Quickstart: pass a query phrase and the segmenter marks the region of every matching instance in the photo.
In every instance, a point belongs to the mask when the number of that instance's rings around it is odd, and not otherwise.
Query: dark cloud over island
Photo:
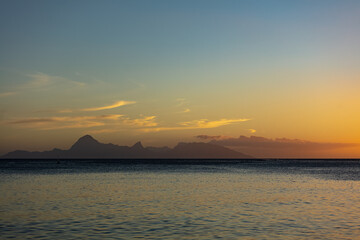
[[[227,147],[242,151],[246,153],[261,157],[292,157],[299,156],[301,157],[316,156],[317,153],[329,152],[343,148],[348,148],[360,146],[356,143],[338,143],[316,142],[304,140],[297,139],[279,138],[272,139],[258,136],[240,136],[237,138],[219,135],[215,136],[207,135],[199,135],[195,137],[202,140],[209,140],[211,143]]]

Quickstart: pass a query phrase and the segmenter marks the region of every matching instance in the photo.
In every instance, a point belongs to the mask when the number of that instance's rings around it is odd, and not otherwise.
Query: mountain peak
[[[90,135],[84,135],[84,136],[78,139],[78,141],[96,141],[97,142],[97,140],[96,140]]]
[[[134,149],[144,149],[144,148],[141,142],[139,140],[138,142],[134,144],[131,148]]]
[[[77,149],[87,147],[85,148],[91,147],[95,145],[99,144],[99,142],[91,136],[90,135],[86,135],[78,139],[76,143],[70,148],[73,149]]]

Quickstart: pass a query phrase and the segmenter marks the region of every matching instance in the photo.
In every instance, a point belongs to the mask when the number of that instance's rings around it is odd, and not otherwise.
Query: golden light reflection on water
[[[2,194],[0,201],[1,210],[0,231],[4,237],[35,237],[56,238],[60,237],[77,238],[132,238],[136,237],[174,239],[206,239],[218,237],[232,239],[236,238],[251,239],[303,239],[307,238],[334,239],[353,239],[360,235],[360,224],[358,220],[360,212],[359,182],[318,178],[304,174],[290,174],[281,172],[251,171],[239,168],[228,171],[214,168],[210,171],[191,171],[184,169],[180,171],[137,171],[89,172],[46,174],[2,174],[0,186]]]

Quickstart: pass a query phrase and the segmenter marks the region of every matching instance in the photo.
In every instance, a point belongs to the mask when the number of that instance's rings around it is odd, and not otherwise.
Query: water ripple
[[[26,174],[17,172],[1,173],[0,190],[2,194],[0,198],[0,228],[1,238],[78,239],[101,239],[105,238],[118,239],[133,239],[137,238],[156,239],[296,239],[354,239],[360,236],[360,225],[358,219],[360,212],[360,182],[346,178],[321,177],[317,174],[309,174],[302,169],[298,172],[286,171],[275,171],[271,169],[225,168],[219,166],[219,171],[214,167],[209,171],[198,166],[189,170],[183,167],[179,169],[169,169],[169,165],[162,170],[158,165],[156,170],[139,170],[67,172],[47,174],[36,172]],[[345,174],[339,168],[336,176]]]

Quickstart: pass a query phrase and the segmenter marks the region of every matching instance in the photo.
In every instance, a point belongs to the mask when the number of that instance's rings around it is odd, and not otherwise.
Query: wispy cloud
[[[183,110],[176,112],[179,113],[187,113],[191,111],[189,107],[186,106],[189,104],[189,100],[188,102],[185,98],[177,98],[175,101],[178,103],[174,106],[177,108],[182,108]]]
[[[55,111],[55,112],[60,113],[66,113],[83,112],[99,111],[104,110],[111,109],[127,105],[131,104],[135,104],[137,102],[133,101],[125,101],[121,100],[123,101],[118,101],[110,105],[108,105],[100,107],[94,107],[79,109],[73,109],[67,108]]]
[[[185,98],[184,98],[177,98],[176,100],[178,108],[179,107],[183,106],[189,103],[188,102]]]
[[[0,93],[0,97],[6,97],[14,95],[18,93],[19,92],[12,91],[14,92],[6,92]]]
[[[133,80],[132,82],[131,80],[132,83],[138,87],[144,89],[142,88],[146,88],[146,85],[144,84]]]
[[[112,128],[107,127],[103,129],[98,130],[94,130],[93,133],[105,133],[121,131],[125,129],[131,129],[142,132],[156,132],[163,131],[180,130],[201,129],[214,128],[236,123],[243,122],[251,119],[223,119],[212,121],[206,119],[196,120],[188,122],[183,122],[178,124],[178,126],[171,126],[159,127],[159,123],[156,120],[156,116],[145,116],[145,117],[133,119],[126,117],[124,117],[112,125],[111,124]]]
[[[86,128],[103,126],[103,129],[97,129],[92,131],[92,133],[102,133],[122,131],[126,129],[129,130],[136,130],[142,128],[148,128],[155,127],[159,124],[156,121],[156,116],[147,116],[139,118],[132,119],[123,115],[119,114],[113,114],[111,115],[85,116],[73,116],[39,117],[18,119],[12,120],[5,122],[5,124],[23,128],[30,128],[42,130],[66,129],[69,128]]]
[[[124,115],[115,114],[117,115],[110,115],[90,116],[86,116],[64,117],[58,117],[36,118],[30,118],[8,121],[7,124],[19,126],[27,128],[34,128],[42,130],[64,129],[67,128],[86,128],[105,125],[107,121],[116,121]]]
[[[40,72],[36,72],[38,73],[30,74],[20,74],[23,76],[27,77],[27,82],[23,83],[22,84],[13,86],[14,90],[15,91],[12,91],[0,93],[0,97],[4,97],[11,96],[16,94],[20,94],[26,91],[42,90],[55,89],[53,88],[59,89],[59,87],[67,88],[82,87],[86,85],[85,83],[71,80],[63,77],[50,75]]]
[[[184,109],[175,113],[179,114],[192,112],[191,111],[191,109],[187,108]]]
[[[193,120],[194,121],[184,122],[183,122],[179,124],[186,127],[201,128],[214,128],[218,127],[235,123],[249,121],[250,119],[241,118],[239,119],[227,119],[223,118],[223,119],[212,121],[211,121],[207,119]]]
[[[101,126],[105,125],[106,124],[102,122],[90,121],[83,121],[81,122],[77,122],[69,124],[64,125],[52,126],[44,127],[40,129],[43,130],[51,130],[64,129],[81,128],[89,128]]]
[[[90,116],[85,116],[65,117],[58,117],[38,118],[32,118],[22,119],[18,120],[8,121],[9,124],[24,124],[28,123],[45,122],[58,122],[77,121],[90,120],[109,119],[114,120],[119,118],[123,116],[123,115],[116,114],[114,115],[110,115]]]
[[[88,131],[88,133],[94,134],[107,133],[112,133],[121,131],[126,130],[137,130],[145,128],[148,128],[155,127],[159,124],[156,122],[156,116],[144,116],[146,117],[133,119],[126,117],[124,117],[119,121],[110,125],[105,128]]]
[[[215,128],[231,124],[248,121],[251,119],[239,118],[241,119],[227,119],[223,118],[223,119],[212,121],[205,119],[196,120],[185,122],[179,123],[180,126],[167,127],[147,128],[140,129],[141,131],[146,132],[157,132],[162,131],[177,130],[198,129],[202,129]]]
[[[31,78],[32,80],[29,82],[28,82],[26,86],[29,87],[38,87],[47,85],[51,83],[56,79],[58,80],[60,77],[55,76],[51,76],[43,73],[38,73],[34,74],[28,74],[27,76]]]
[[[113,133],[121,131],[122,130],[111,128],[107,128],[103,129],[89,130],[85,130],[87,131],[83,133],[90,134],[96,134],[109,133]]]
[[[126,118],[123,122],[124,124],[139,127],[153,127],[158,126],[158,123],[156,121],[156,116],[146,116],[146,117],[135,119]]]
[[[63,77],[50,75],[40,72],[38,72],[34,74],[27,74],[26,76],[30,77],[31,81],[24,85],[25,88],[36,88],[45,87],[49,86],[56,85],[63,83],[71,84],[72,86],[76,86],[81,87],[86,85],[85,83],[71,80]]]
[[[59,110],[55,112],[62,113],[71,113],[75,111],[76,110],[68,109],[61,109],[63,110]]]
[[[202,140],[215,140],[226,139],[233,138],[229,136],[219,135],[199,135],[195,136],[195,137]]]
[[[114,103],[113,104],[100,107],[86,108],[80,110],[82,111],[98,111],[110,109],[116,108],[118,107],[137,103],[134,101],[118,101]]]

